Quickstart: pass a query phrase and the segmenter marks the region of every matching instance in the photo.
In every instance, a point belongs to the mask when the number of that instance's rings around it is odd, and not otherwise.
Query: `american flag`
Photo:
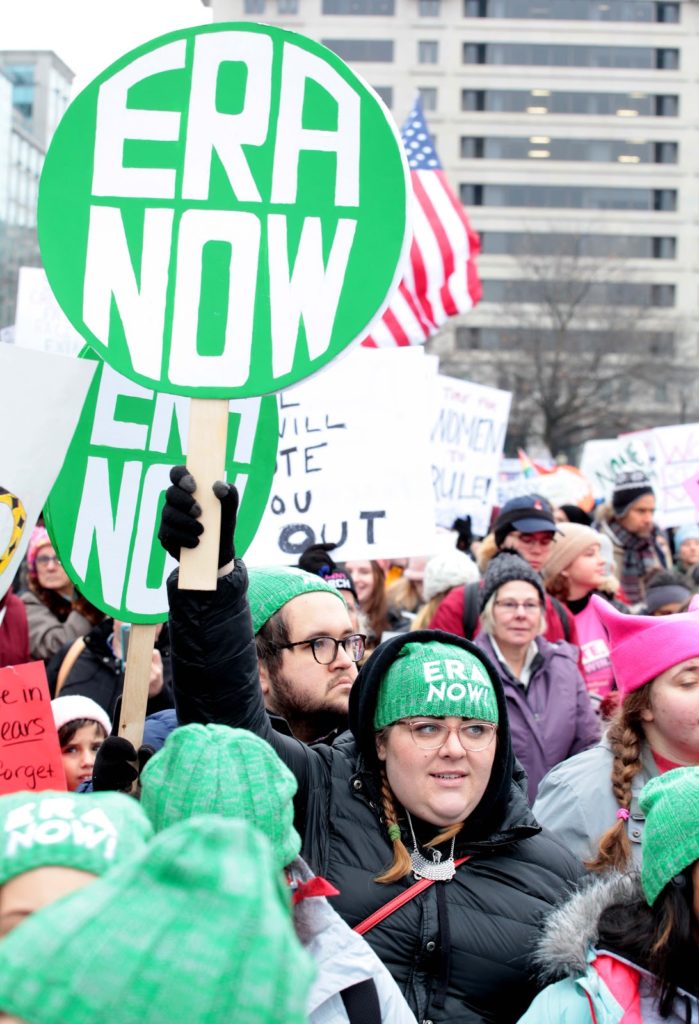
[[[402,128],[401,135],[408,159],[414,196],[412,211],[413,233],[409,266],[386,311],[362,344],[368,347],[406,346],[423,343],[438,330],[449,317],[469,311],[480,299],[482,291],[475,260],[480,248],[478,236],[471,227],[463,207],[448,183],[425,121],[421,100],[417,98]]]

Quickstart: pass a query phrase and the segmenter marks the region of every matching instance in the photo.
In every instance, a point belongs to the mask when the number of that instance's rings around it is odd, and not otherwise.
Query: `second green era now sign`
[[[149,388],[196,397],[246,397],[281,390],[319,370],[366,332],[399,281],[407,245],[408,170],[394,124],[372,91],[332,52],[302,35],[259,24],[221,24],[183,30],[150,42],[114,63],[75,99],[58,127],[45,162],[39,196],[39,232],[43,260],[52,289],[73,325],[115,370]]]

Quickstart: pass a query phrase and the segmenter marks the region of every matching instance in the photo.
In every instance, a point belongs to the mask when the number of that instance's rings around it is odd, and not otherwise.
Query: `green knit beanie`
[[[108,792],[86,794],[44,791],[38,793],[18,792],[0,798],[0,886],[14,877],[37,868],[52,866],[62,866],[102,875],[115,865],[137,854],[152,836],[153,830],[146,816],[135,800],[123,794]]]
[[[243,818],[264,833],[272,845],[278,869],[290,864],[299,854],[302,840],[293,825],[293,798],[297,790],[297,780],[267,742],[250,732],[221,725],[192,724],[178,728],[170,734],[163,748],[148,762],[141,776],[141,804],[157,832],[183,820],[199,814],[216,814],[228,818]]]
[[[668,771],[648,781],[640,794],[639,802],[646,819],[642,837],[642,858],[641,881],[648,905],[652,906],[670,880],[699,859],[699,767],[683,767]]]
[[[311,960],[294,933],[287,889],[264,836],[245,822],[202,815],[161,832],[137,858],[118,867],[89,886],[32,915],[0,943],[0,1008],[32,1024],[91,1024],[100,1019],[126,1024],[199,1024],[234,1021],[238,1024],[306,1024],[306,999],[313,972]]]
[[[380,729],[402,718],[416,716],[473,718],[498,724],[499,716],[496,694],[484,663],[476,656],[463,648],[440,642],[427,643],[405,643],[381,681],[374,717],[374,729]]]
[[[252,569],[248,571],[249,579],[248,598],[255,635],[260,630],[276,611],[293,598],[303,594],[317,591],[331,593],[344,603],[344,599],[336,588],[324,582],[322,578],[297,568],[276,566]]]

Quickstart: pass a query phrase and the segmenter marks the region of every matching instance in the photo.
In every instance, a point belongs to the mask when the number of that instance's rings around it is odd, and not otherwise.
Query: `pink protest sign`
[[[683,487],[692,501],[697,511],[698,517],[699,519],[699,473],[695,473],[695,474],[683,482]]]
[[[43,662],[34,662],[0,669],[0,795],[23,790],[66,790],[66,782],[57,735],[50,704],[51,700]]]

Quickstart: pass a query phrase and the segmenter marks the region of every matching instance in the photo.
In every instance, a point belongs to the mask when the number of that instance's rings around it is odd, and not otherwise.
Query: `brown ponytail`
[[[410,855],[402,840],[394,796],[389,784],[385,770],[382,765],[381,772],[381,796],[384,822],[393,846],[393,860],[390,866],[383,873],[376,877],[375,881],[384,884],[390,884],[408,876],[412,870],[412,863]],[[431,848],[451,839],[456,836],[463,826],[463,822],[459,822],[449,826],[432,839],[426,846]]]
[[[642,768],[641,749],[645,737],[640,713],[649,706],[649,692],[651,683],[647,683],[626,697],[610,723],[607,735],[614,756],[611,777],[612,789],[620,808],[629,811],[632,797],[632,781]],[[596,857],[584,863],[588,869],[600,872],[610,869],[625,871],[631,864],[631,847],[628,837],[626,819],[619,818],[601,836]]]

